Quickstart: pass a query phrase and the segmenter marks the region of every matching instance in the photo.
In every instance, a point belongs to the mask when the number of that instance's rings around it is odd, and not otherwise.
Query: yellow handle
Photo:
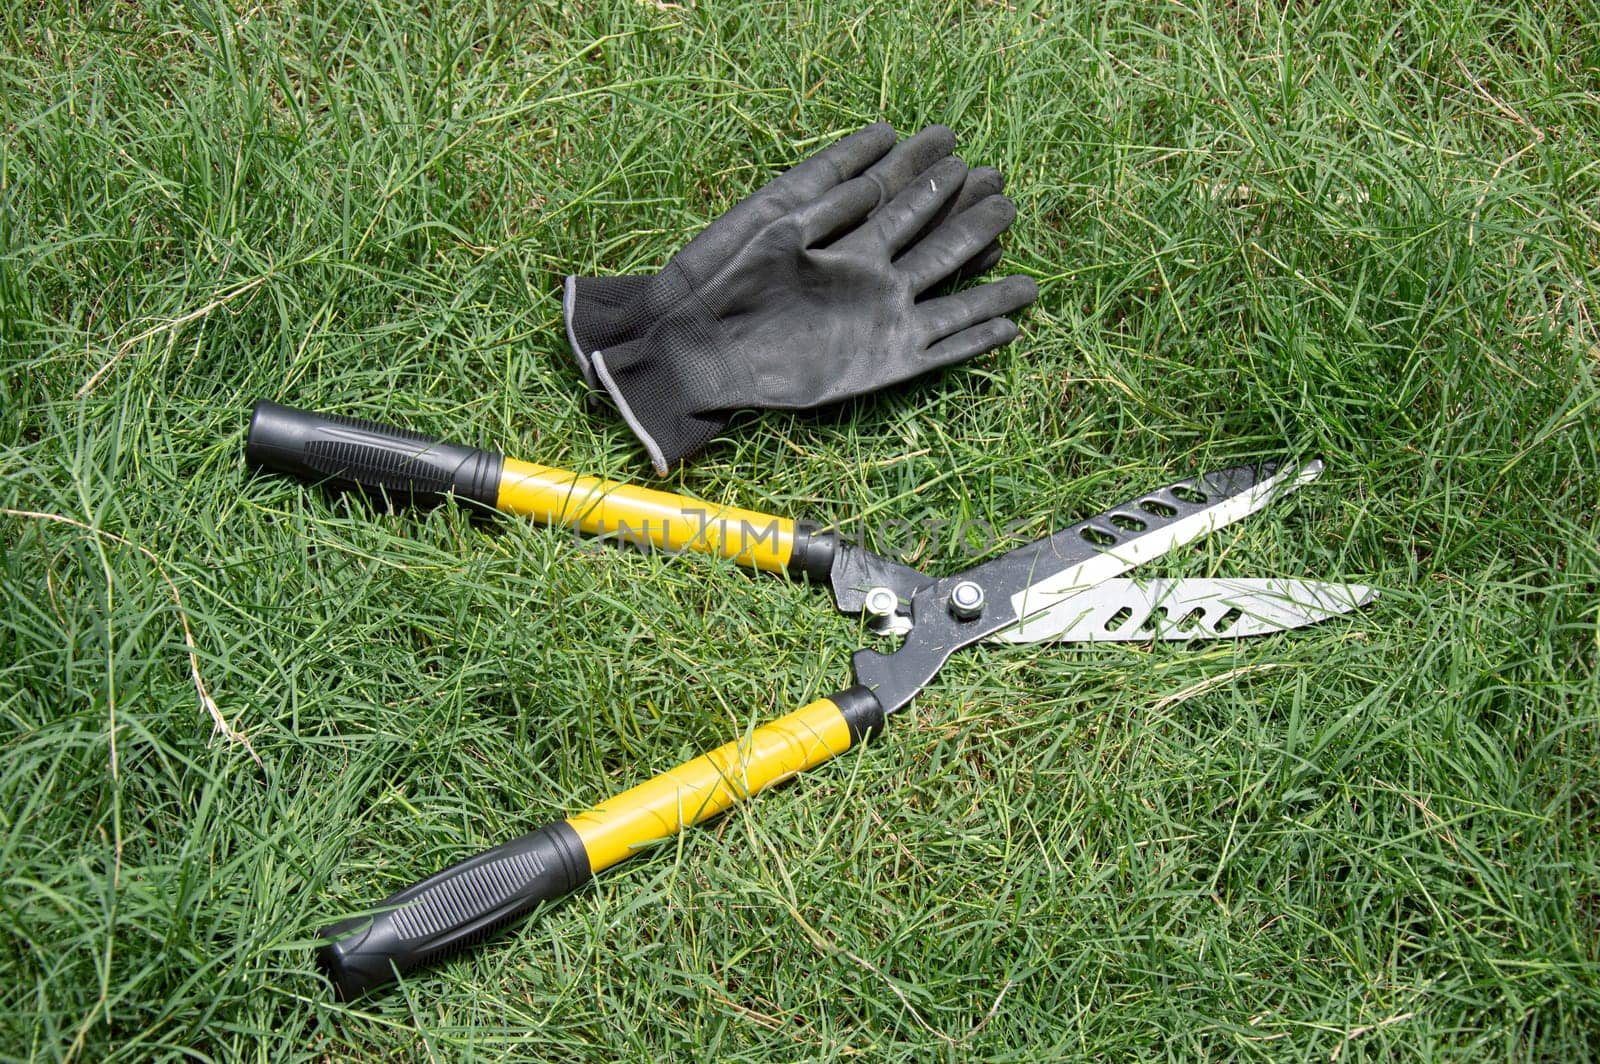
[[[556,821],[458,863],[388,897],[371,912],[337,922],[319,933],[330,940],[319,952],[318,961],[346,999],[393,981],[396,975],[454,953],[532,909],[577,889],[594,874],[631,856],[640,846],[667,838],[796,773],[822,763],[879,730],[885,717],[882,706],[867,688],[857,685],[815,702],[574,817]]]
[[[498,489],[497,510],[529,516],[544,523],[574,526],[587,533],[617,538],[670,551],[692,550],[725,558],[747,567],[776,572],[785,571],[793,551],[795,528],[793,520],[732,507],[719,507],[686,497],[551,468],[507,457]]]
[[[743,739],[731,742],[566,820],[581,840],[594,874],[623,860],[643,845],[669,837],[720,812],[770,786],[848,750],[853,743],[851,726],[833,699],[821,699],[761,727]]]

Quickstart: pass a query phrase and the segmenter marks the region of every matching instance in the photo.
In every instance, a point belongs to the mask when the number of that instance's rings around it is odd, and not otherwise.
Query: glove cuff
[[[733,370],[718,356],[717,323],[680,312],[633,342],[593,353],[592,363],[599,384],[611,397],[628,425],[646,448],[657,474],[667,476],[673,464],[701,449],[726,427],[745,390],[733,378]]]
[[[588,279],[575,275],[567,275],[563,285],[563,308],[567,338],[575,360],[586,383],[591,389],[598,387],[588,349],[580,338],[577,317],[577,310],[580,286]]]
[[[591,363],[595,352],[632,342],[679,304],[690,290],[678,271],[670,266],[659,275],[627,275],[602,277],[568,276],[564,283],[563,306],[568,341],[581,372],[591,388],[601,387]]]

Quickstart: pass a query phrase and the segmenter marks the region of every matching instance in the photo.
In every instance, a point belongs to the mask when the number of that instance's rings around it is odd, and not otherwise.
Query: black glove
[[[1002,316],[1030,304],[1038,293],[1031,278],[1016,276],[950,295],[918,301],[998,238],[1015,216],[1008,198],[993,194],[938,224],[931,224],[961,189],[968,172],[962,161],[948,156],[919,174],[879,210],[882,185],[870,172],[844,180],[845,167],[808,170],[827,189],[802,197],[761,199],[761,209],[732,212],[679,252],[651,282],[654,318],[640,324],[626,342],[590,349],[594,373],[644,443],[659,474],[711,440],[739,408],[805,409],[861,395],[1004,345],[1016,336],[1016,326]],[[876,136],[870,126],[785,175],[799,174],[858,137]]]
[[[944,126],[930,126],[895,146],[893,129],[881,122],[845,138],[781,176],[740,203],[701,234],[684,252],[703,244],[705,253],[697,257],[712,266],[731,252],[734,243],[761,231],[747,219],[791,211],[860,172],[873,177],[880,185],[880,206],[892,200],[913,177],[952,151],[955,136]],[[637,339],[644,329],[669,311],[673,297],[670,285],[659,283],[656,275],[626,275],[599,277],[572,275],[565,279],[563,306],[569,343],[586,382],[594,389],[600,387],[592,368],[591,353]],[[944,204],[928,225],[928,230],[987,197],[1002,192],[1005,184],[999,171],[988,166],[970,169],[958,195]],[[1000,261],[1002,251],[997,239],[982,249],[949,280],[953,284],[981,275]],[[685,267],[692,269],[697,256],[690,255]]]

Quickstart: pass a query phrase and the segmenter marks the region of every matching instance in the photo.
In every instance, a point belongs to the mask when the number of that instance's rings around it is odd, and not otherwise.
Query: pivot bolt
[[[870,617],[880,620],[887,620],[895,615],[899,607],[898,595],[893,589],[885,586],[870,588],[865,596],[864,610]]]
[[[956,584],[951,590],[948,601],[951,614],[958,619],[964,621],[976,619],[982,614],[985,604],[985,593],[980,585],[972,581],[963,581]]]

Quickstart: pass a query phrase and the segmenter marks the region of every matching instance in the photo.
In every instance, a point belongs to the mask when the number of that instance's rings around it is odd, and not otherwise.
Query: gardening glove
[[[822,195],[844,181],[864,174],[872,177],[880,188],[880,204],[889,202],[917,175],[952,151],[955,141],[949,128],[935,124],[896,144],[894,130],[886,123],[876,123],[848,136],[778,177],[719,218],[679,253],[684,271],[712,268],[761,230],[766,223]],[[650,275],[593,277],[567,276],[562,300],[569,342],[584,378],[591,388],[600,387],[592,369],[591,352],[631,341],[671,308],[674,295],[671,286]],[[930,224],[1002,190],[1004,182],[996,169],[983,167],[972,170],[959,196],[946,204]],[[962,270],[963,277],[982,273],[999,261],[1001,251],[997,242],[983,249]]]
[[[665,311],[663,299],[671,295],[653,274],[635,274],[600,277],[572,275],[565,278],[564,305],[568,340],[585,381],[592,389],[601,387],[593,372],[590,352],[630,341]],[[930,231],[950,216],[1004,190],[1004,179],[996,168],[985,166],[972,168],[955,199],[945,204],[926,228]],[[998,240],[992,241],[937,288],[950,289],[991,269],[1000,261],[1004,252]]]
[[[1018,275],[938,298],[920,299],[998,238],[1016,215],[1012,202],[994,194],[930,226],[963,186],[968,170],[959,159],[947,156],[920,173],[880,209],[881,185],[872,173],[827,183],[829,188],[782,210],[773,198],[703,244],[711,229],[689,244],[653,279],[655,316],[624,342],[591,349],[592,369],[648,452],[658,473],[699,449],[726,426],[733,411],[743,408],[805,409],[859,396],[1002,346],[1016,337],[1016,325],[1003,316],[1033,302],[1038,292],[1032,279]]]

